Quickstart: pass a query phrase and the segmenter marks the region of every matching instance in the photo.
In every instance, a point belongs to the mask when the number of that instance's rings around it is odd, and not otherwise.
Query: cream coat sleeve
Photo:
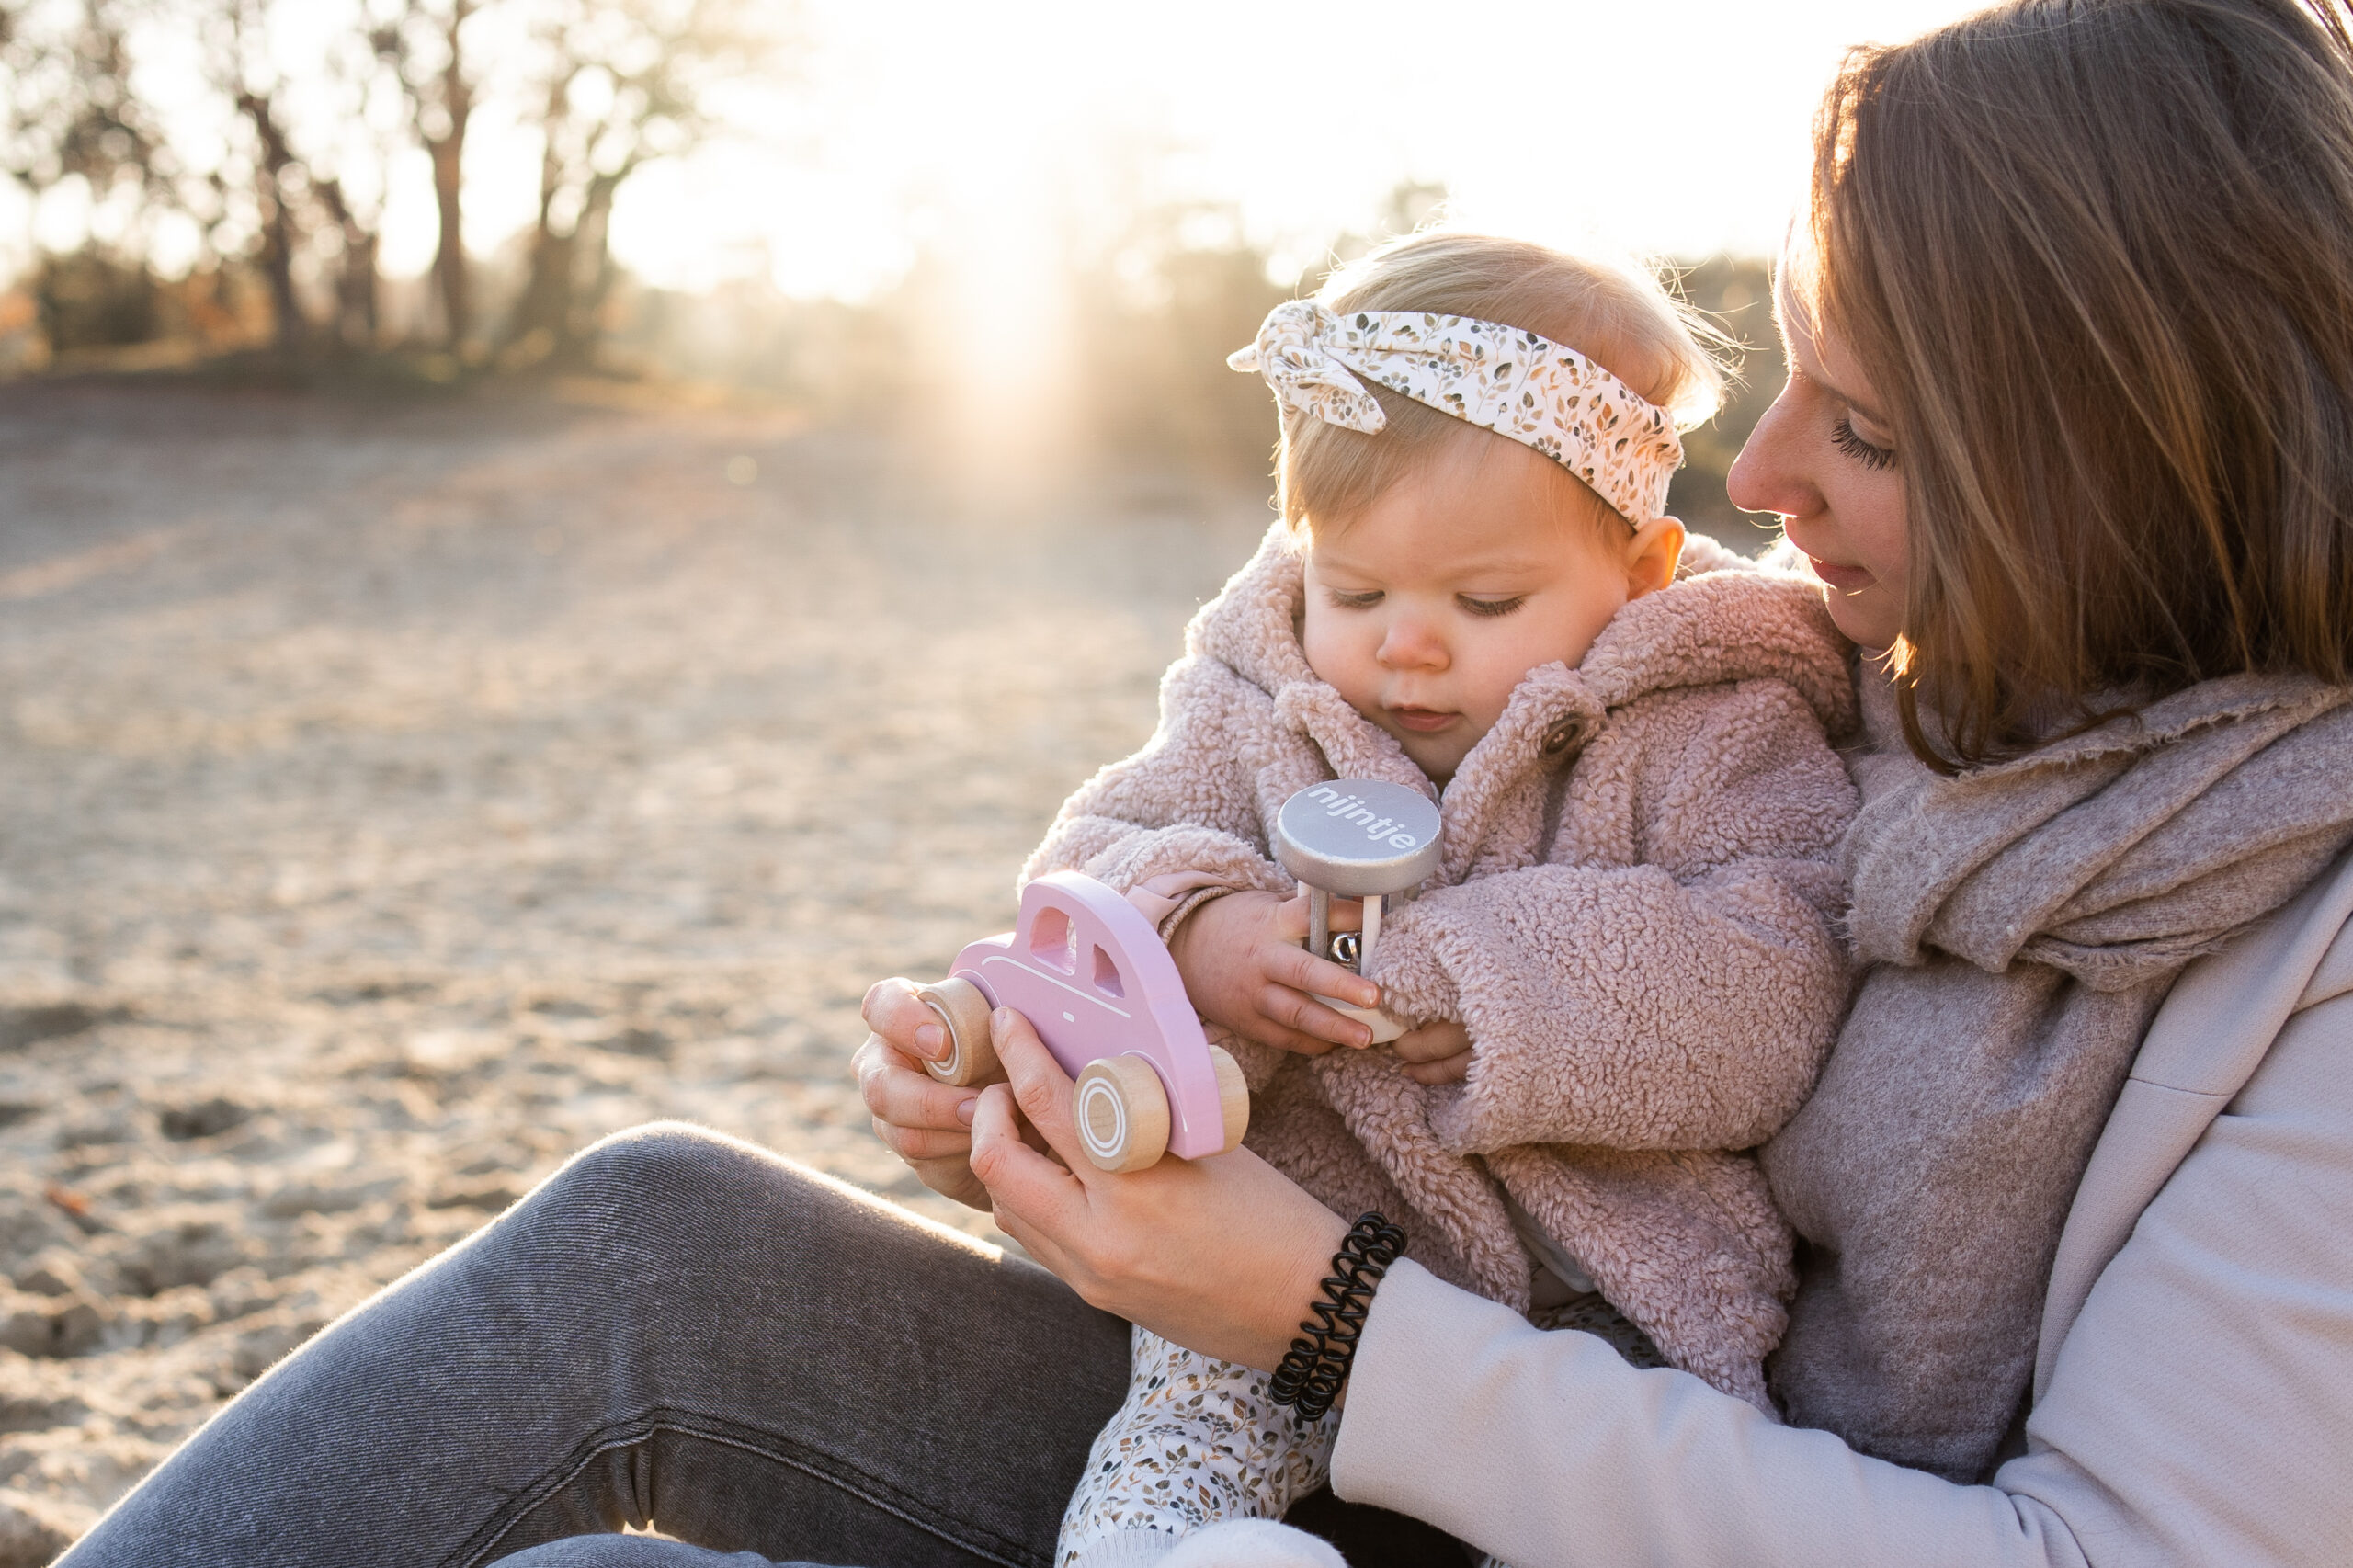
[[[1984,1485],[1960,1485],[1858,1455],[1827,1433],[1776,1426],[1746,1405],[1679,1371],[1633,1369],[1589,1335],[1539,1333],[1507,1312],[1401,1263],[1377,1293],[1351,1381],[1334,1466],[1339,1494],[1420,1516],[1523,1568],[1642,1563],[1663,1568],[1833,1568],[2094,1564],[2098,1568],[2353,1563],[2353,933],[2339,937],[2254,1075],[2174,1172],[2094,1286],[2059,1347],[2047,1389],[2029,1421],[2029,1449]]]

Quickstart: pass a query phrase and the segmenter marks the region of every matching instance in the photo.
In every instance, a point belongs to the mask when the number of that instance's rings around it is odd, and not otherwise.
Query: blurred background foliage
[[[733,134],[727,95],[743,83],[788,84],[805,62],[790,11],[739,0],[0,0],[0,75],[7,88],[0,169],[35,200],[66,192],[91,215],[73,249],[40,248],[0,300],[0,374],[170,374],[519,394],[555,384],[774,401],[822,423],[900,441],[931,477],[1031,504],[1059,487],[1115,485],[1142,500],[1262,485],[1275,425],[1264,386],[1223,367],[1273,302],[1313,289],[1328,266],[1445,214],[1443,187],[1404,181],[1357,231],[1332,235],[1324,263],[1290,277],[1228,207],[1138,198],[1136,210],[1092,210],[1063,237],[1045,290],[1059,305],[1049,376],[1003,379],[935,346],[975,296],[950,234],[924,246],[897,283],[860,301],[788,297],[760,269],[698,294],[646,288],[616,263],[607,234],[617,196],[646,168]],[[1718,421],[1692,435],[1674,500],[1688,521],[1748,549],[1761,537],[1723,498],[1723,471],[1781,379],[1764,262],[1721,256],[1661,264],[1677,291],[1746,347],[1735,392]],[[538,198],[533,222],[488,255],[456,243],[482,160],[468,160],[468,131],[491,101],[536,129]],[[378,259],[395,168],[422,153],[442,241],[421,276],[385,277]],[[177,62],[168,95],[155,88],[157,57]]]

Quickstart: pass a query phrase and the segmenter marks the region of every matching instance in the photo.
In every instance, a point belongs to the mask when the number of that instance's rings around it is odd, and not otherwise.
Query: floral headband
[[[1358,375],[1433,408],[1521,442],[1560,463],[1638,528],[1664,515],[1671,475],[1683,460],[1682,446],[1672,417],[1580,352],[1525,330],[1466,317],[1410,312],[1354,312],[1344,318],[1312,300],[1280,303],[1268,313],[1255,343],[1228,358],[1233,369],[1260,372],[1284,403],[1335,425],[1370,434],[1382,430],[1387,417]]]

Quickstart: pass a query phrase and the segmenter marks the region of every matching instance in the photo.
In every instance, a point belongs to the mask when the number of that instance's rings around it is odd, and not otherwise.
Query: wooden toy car
[[[1141,1170],[1168,1153],[1192,1159],[1238,1147],[1248,1121],[1248,1095],[1238,1062],[1206,1040],[1173,960],[1150,923],[1117,892],[1078,872],[1059,872],[1034,880],[1023,890],[1016,929],[970,944],[955,960],[949,978],[917,991],[949,1030],[951,1050],[945,1061],[926,1063],[933,1077],[962,1086],[1003,1075],[990,1040],[989,1017],[997,1006],[1023,1013],[1062,1067],[1074,1075],[1074,1116],[1089,1162],[1106,1171]]]

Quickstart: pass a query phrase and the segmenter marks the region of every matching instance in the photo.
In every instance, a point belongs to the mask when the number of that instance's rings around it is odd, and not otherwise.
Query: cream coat
[[[1403,1263],[1377,1294],[1355,1364],[1332,1472],[1339,1494],[1421,1516],[1523,1568],[1602,1563],[1757,1568],[2023,1568],[2337,1565],[2353,1557],[2353,854],[2284,908],[2183,973],[2148,1028],[2068,1211],[2045,1298],[2024,1449],[1980,1485],[1959,1484],[1859,1455],[1825,1431],[1771,1426],[1748,1408],[1672,1371],[1636,1371],[1588,1335],[1547,1335]]]

